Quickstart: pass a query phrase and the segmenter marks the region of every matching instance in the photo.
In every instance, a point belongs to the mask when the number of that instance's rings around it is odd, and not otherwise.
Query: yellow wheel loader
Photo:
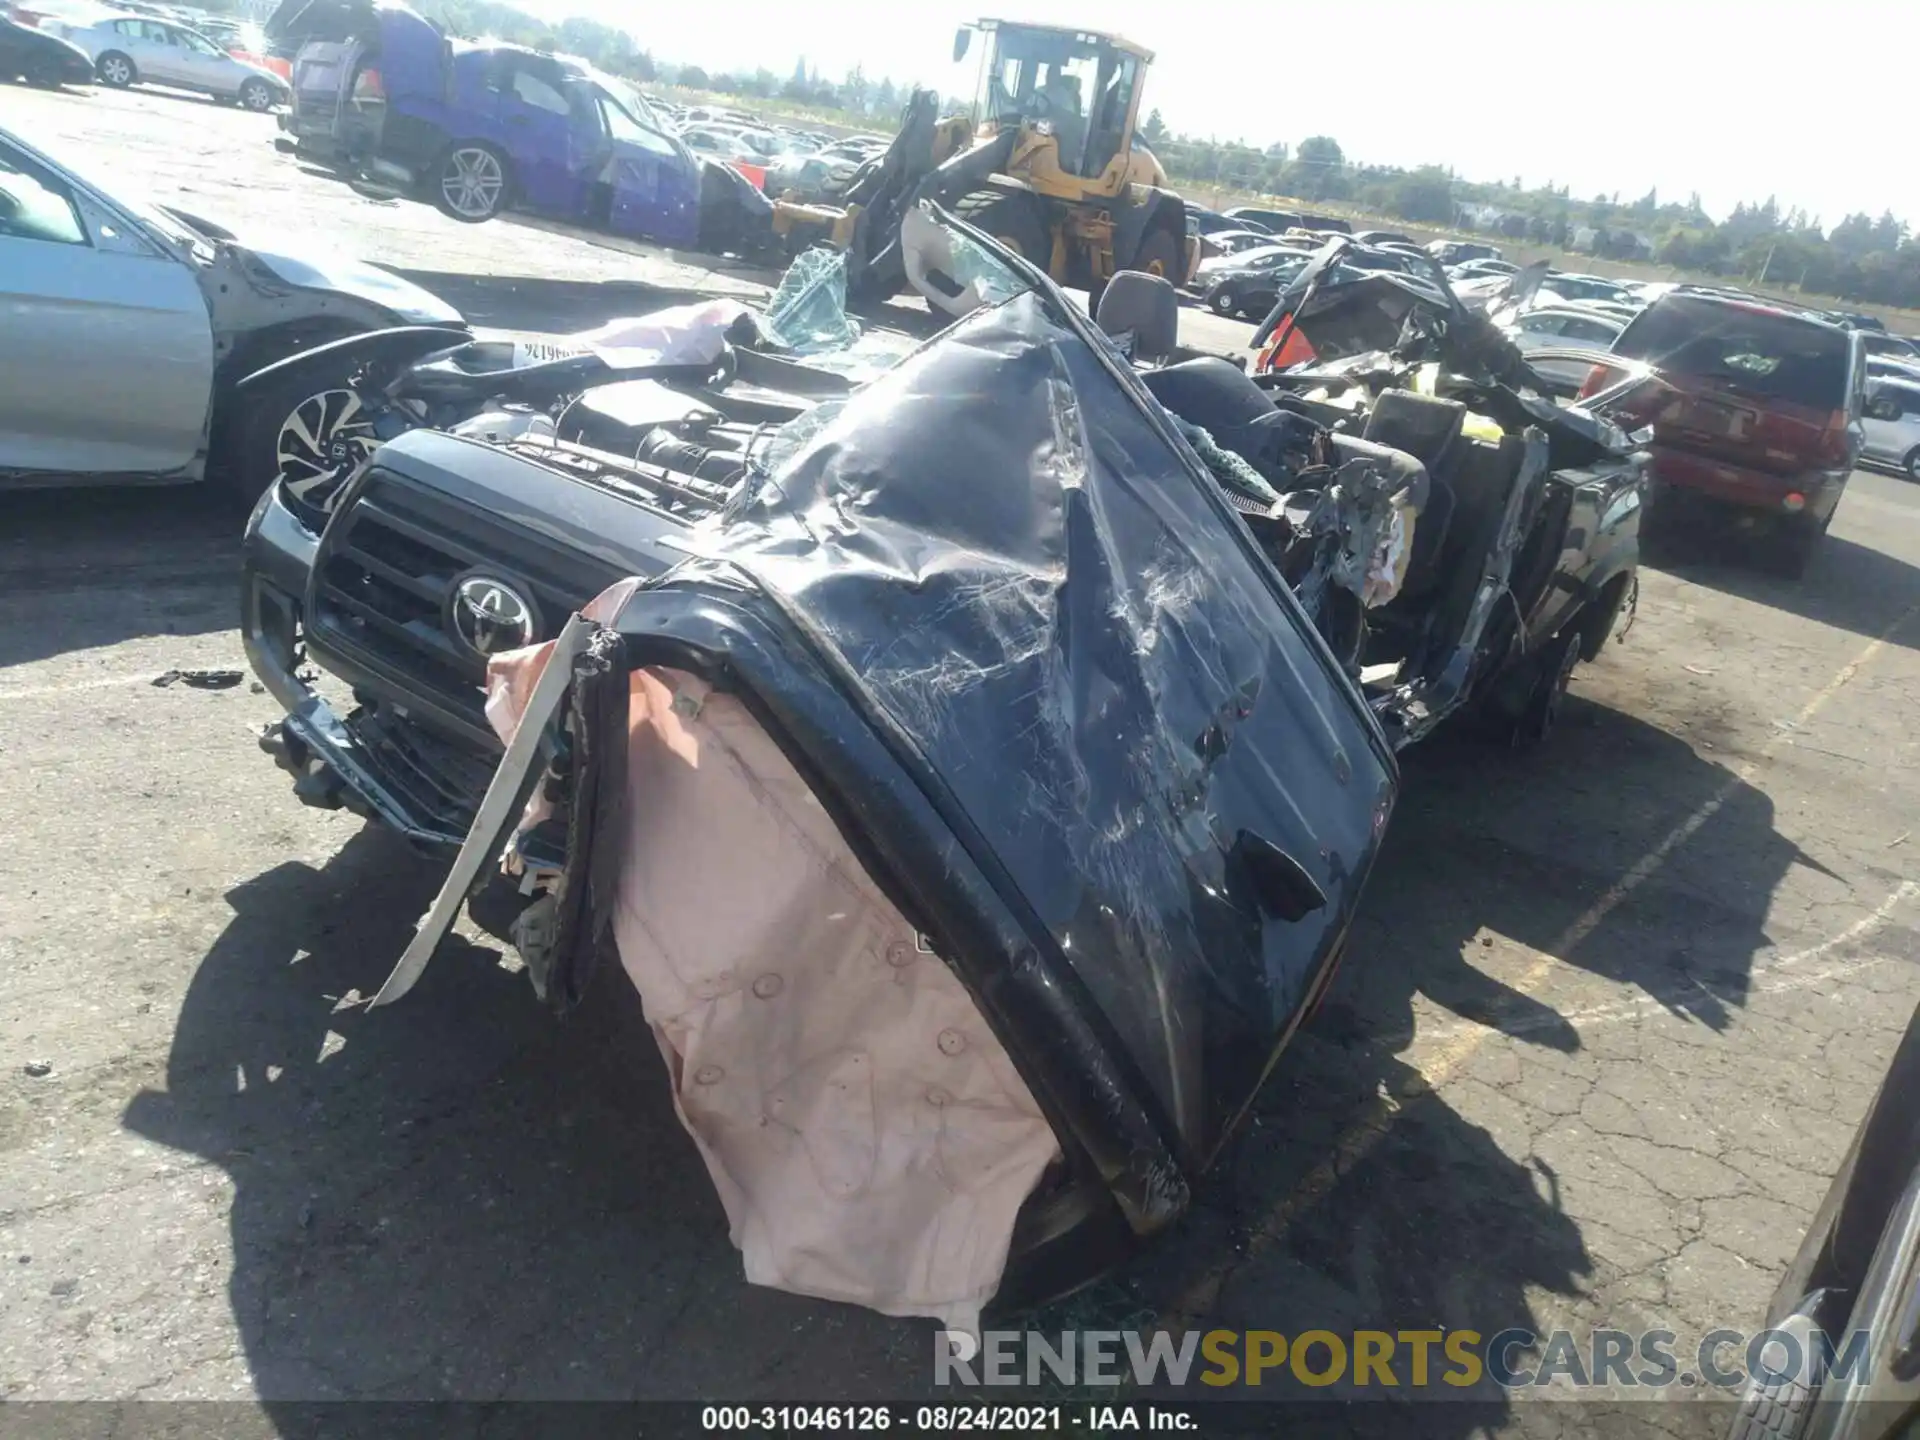
[[[931,198],[1050,273],[1057,282],[1097,294],[1119,269],[1141,270],[1183,284],[1198,261],[1198,246],[1187,234],[1185,207],[1155,156],[1134,138],[1142,82],[1152,54],[1129,41],[1091,31],[985,20],[957,32],[953,59],[964,60],[977,32],[984,40],[973,114],[939,119],[933,92],[917,91],[907,105],[900,132],[890,150],[854,179],[842,208],[774,202],[771,224],[795,251],[822,242],[848,251],[849,293],[857,299],[881,298],[903,287],[898,222],[909,206]]]

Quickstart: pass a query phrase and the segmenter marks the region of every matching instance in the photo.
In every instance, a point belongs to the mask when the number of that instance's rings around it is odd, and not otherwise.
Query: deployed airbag
[[[1028,1089],[962,984],[874,885],[794,767],[740,701],[680,672],[656,668],[631,675],[627,813],[614,930],[622,965],[638,990],[667,1064],[677,1111],[709,1167],[751,1282],[971,1329],[1001,1280],[1016,1215],[1059,1146]],[[489,716],[509,738],[549,646],[503,655],[492,666]]]

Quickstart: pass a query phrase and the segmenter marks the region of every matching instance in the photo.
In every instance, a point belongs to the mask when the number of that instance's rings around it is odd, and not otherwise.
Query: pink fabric
[[[674,670],[652,670],[633,675],[629,763],[631,807],[616,926],[619,951],[666,1058],[680,1117],[708,1163],[751,1282],[977,1330],[979,1309],[998,1287],[1018,1209],[1058,1150],[1051,1128],[968,994],[944,961],[921,951],[912,928],[875,887],[797,772],[740,702]],[[548,653],[540,646],[495,660],[487,714],[505,738]]]

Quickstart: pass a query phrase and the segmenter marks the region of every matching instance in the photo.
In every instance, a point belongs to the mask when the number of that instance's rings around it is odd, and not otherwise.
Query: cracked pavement
[[[711,1186],[671,1113],[656,1051],[630,994],[556,1027],[484,936],[439,959],[406,1005],[370,1018],[363,1009],[435,888],[436,872],[350,817],[302,809],[248,732],[277,714],[264,694],[148,685],[167,668],[237,666],[234,518],[202,495],[0,496],[0,782],[12,814],[0,883],[0,1398],[239,1399],[266,1408],[329,1398],[911,1398],[931,1391],[931,1328],[745,1286]],[[1532,756],[1445,736],[1408,758],[1405,794],[1334,993],[1273,1074],[1249,1126],[1175,1234],[1035,1326],[1141,1323],[1154,1316],[1243,1329],[1670,1329],[1685,1348],[1714,1327],[1755,1327],[1920,995],[1914,730],[1920,680],[1920,488],[1862,471],[1807,582],[1780,582],[1708,549],[1662,557],[1624,642],[1578,673],[1563,730]],[[229,219],[291,226],[419,274],[495,324],[531,324],[557,304],[582,325],[700,274],[515,224],[461,227],[417,205],[376,205],[273,154],[260,118],[153,95],[48,96],[5,90],[0,125],[110,148],[162,190]],[[1586,1434],[1595,1412],[1485,1386],[1421,1413],[1421,1433]],[[1675,1435],[1692,1422],[1670,1409],[1644,1423]]]

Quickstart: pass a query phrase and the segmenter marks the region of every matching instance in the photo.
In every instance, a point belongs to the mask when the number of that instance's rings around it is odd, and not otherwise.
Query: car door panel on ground
[[[0,470],[36,470],[143,475],[178,471],[194,460],[201,447],[212,384],[212,333],[204,298],[192,272],[178,260],[126,232],[109,238],[91,230],[68,186],[0,144]]]

